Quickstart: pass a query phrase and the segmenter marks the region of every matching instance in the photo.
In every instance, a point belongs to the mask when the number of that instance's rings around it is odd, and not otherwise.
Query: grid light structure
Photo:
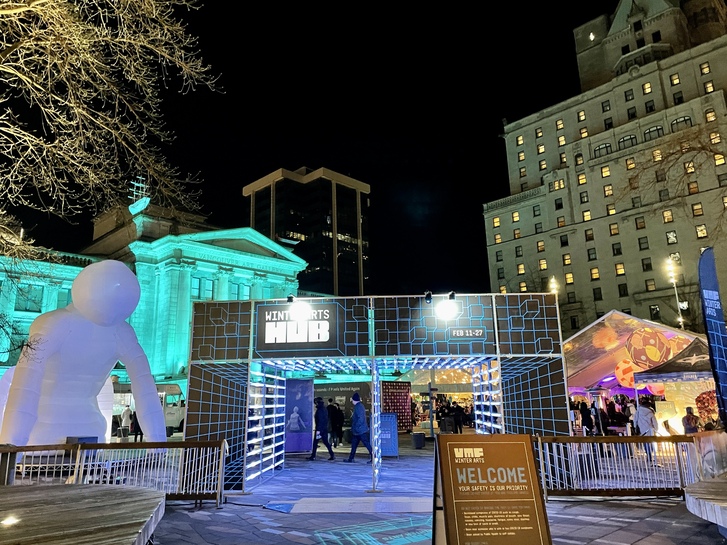
[[[316,316],[329,315],[330,340],[324,344],[291,343],[276,345],[266,337],[271,320],[287,318],[291,303],[287,298],[278,300],[195,303],[193,323],[189,407],[193,407],[195,396],[207,396],[203,387],[191,389],[193,368],[213,368],[221,362],[227,374],[230,366],[248,368],[244,393],[252,399],[256,373],[264,375],[265,391],[266,435],[271,435],[270,446],[284,443],[284,379],[292,373],[353,373],[370,375],[372,384],[372,445],[375,453],[372,476],[372,491],[376,491],[380,474],[381,442],[381,375],[395,372],[404,373],[411,370],[465,370],[471,375],[477,433],[520,433],[534,435],[567,435],[571,433],[558,308],[555,294],[451,294],[444,295],[418,296],[295,299],[295,303],[307,302]],[[242,458],[243,490],[268,469],[281,465],[285,454],[273,448],[260,457],[250,454],[248,440],[246,449],[234,451]],[[437,305],[443,301],[450,305],[447,319],[437,315]],[[235,430],[244,440],[252,431],[249,419],[245,430]],[[193,427],[187,426],[186,439],[196,439]],[[221,412],[238,402],[229,400],[220,405]],[[249,408],[261,408],[258,402],[246,401]],[[273,324],[272,329],[282,334],[285,330]]]

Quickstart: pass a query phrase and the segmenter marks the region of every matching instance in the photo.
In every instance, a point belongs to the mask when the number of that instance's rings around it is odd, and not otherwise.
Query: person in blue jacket
[[[371,457],[373,456],[369,434],[369,428],[366,421],[366,413],[365,408],[361,401],[359,393],[355,392],[351,399],[354,406],[351,424],[351,433],[352,437],[351,444],[351,450],[348,458],[342,461],[353,464],[354,459],[359,443],[362,443],[367,449]],[[372,457],[368,461],[371,463]]]
[[[319,397],[315,399],[316,404],[316,408],[314,416],[315,426],[315,436],[312,453],[308,460],[315,460],[319,441],[322,441],[323,445],[328,449],[329,455],[329,461],[335,460],[335,456],[329,441],[328,438],[328,426],[329,422],[328,411],[324,403],[323,399]]]

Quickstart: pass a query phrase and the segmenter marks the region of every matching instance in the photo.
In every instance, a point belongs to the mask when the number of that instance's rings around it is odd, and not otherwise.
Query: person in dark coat
[[[333,398],[328,398],[328,404],[326,407],[328,415],[328,439],[330,444],[335,448],[338,444],[337,436],[334,428],[336,418],[336,414],[337,410],[333,402]]]
[[[580,405],[579,410],[581,418],[581,425],[586,435],[594,435],[594,422],[591,413],[590,409],[584,400]]]
[[[454,423],[454,433],[459,434],[463,434],[463,425],[465,417],[464,409],[456,402],[453,402],[450,410],[450,414],[452,415]]]
[[[370,440],[370,431],[366,419],[366,411],[364,406],[361,402],[359,393],[355,392],[351,398],[354,408],[351,423],[351,436],[352,434],[351,449],[348,459],[345,459],[344,462],[353,463],[354,459],[359,443],[363,443],[369,452],[371,457],[369,461],[370,464],[373,458],[373,453]]]
[[[345,417],[343,410],[341,410],[340,406],[336,402],[335,406],[336,410],[334,416],[333,425],[334,431],[334,435],[336,439],[336,445],[343,445],[343,429]]]
[[[138,419],[136,411],[133,411],[131,418],[131,430],[134,435],[134,442],[138,441],[140,436],[140,441],[143,442],[143,436],[144,434]]]
[[[331,446],[328,440],[328,425],[329,421],[328,416],[328,411],[322,398],[316,398],[316,408],[314,416],[315,426],[315,436],[312,453],[308,460],[315,460],[319,441],[321,441],[328,451],[330,461],[335,460],[335,456]]]

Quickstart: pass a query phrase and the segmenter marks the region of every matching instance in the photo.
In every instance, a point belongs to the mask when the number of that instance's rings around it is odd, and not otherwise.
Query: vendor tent
[[[708,345],[702,338],[696,338],[681,352],[666,362],[649,370],[634,374],[634,383],[639,384],[649,384],[669,382],[679,382],[708,380],[714,378],[710,361]]]

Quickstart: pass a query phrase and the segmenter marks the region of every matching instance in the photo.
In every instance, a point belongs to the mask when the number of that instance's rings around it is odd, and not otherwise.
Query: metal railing
[[[0,484],[23,486],[36,485],[79,484],[111,484],[140,487],[166,492],[167,500],[214,500],[218,508],[223,500],[223,485],[227,444],[225,440],[208,442],[108,443],[101,444],[89,443],[15,447],[10,445],[0,445]]]
[[[544,495],[549,496],[660,496],[683,495],[683,490],[686,485],[702,480],[702,460],[694,438],[690,436],[646,437],[577,437],[560,436],[556,437],[537,437],[537,456]]]

